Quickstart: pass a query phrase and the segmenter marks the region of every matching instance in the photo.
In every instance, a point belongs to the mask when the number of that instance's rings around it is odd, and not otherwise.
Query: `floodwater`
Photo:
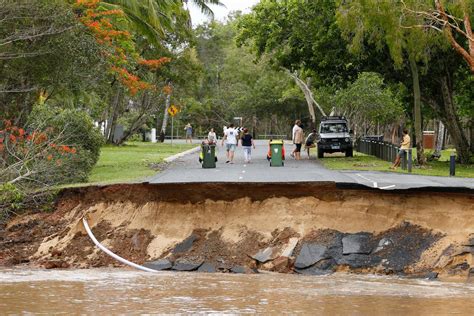
[[[137,314],[176,313],[234,314],[239,313],[338,315],[380,315],[384,314],[409,315],[474,315],[474,283],[456,283],[381,276],[345,274],[339,273],[328,276],[306,276],[275,274],[243,275],[227,274],[171,273],[150,273],[116,269],[60,270],[36,270],[0,269],[0,314],[51,314],[55,313],[74,314]]]

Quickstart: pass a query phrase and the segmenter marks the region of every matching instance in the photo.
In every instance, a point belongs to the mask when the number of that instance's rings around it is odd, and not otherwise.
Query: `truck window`
[[[347,132],[347,125],[344,123],[327,123],[321,125],[321,129],[320,133],[338,133]]]

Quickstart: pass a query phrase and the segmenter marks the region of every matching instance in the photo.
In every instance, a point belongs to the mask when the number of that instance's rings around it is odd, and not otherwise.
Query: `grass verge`
[[[89,178],[89,183],[104,183],[127,182],[139,180],[158,173],[152,167],[157,164],[161,163],[166,158],[179,153],[196,147],[196,144],[175,144],[171,145],[166,143],[153,143],[131,142],[121,146],[104,146],[101,151],[101,155]]]
[[[384,161],[373,156],[369,156],[358,152],[354,152],[354,157],[350,158],[347,158],[339,154],[325,155],[324,159],[320,160],[323,165],[329,169],[336,170],[354,170],[377,171],[404,173],[408,173],[407,171],[400,168],[396,170],[390,170],[389,168],[392,164],[392,163]],[[446,149],[442,154],[442,156],[439,161],[432,161],[427,163],[426,166],[421,167],[413,165],[412,174],[426,175],[431,176],[449,176],[449,158],[451,151]],[[465,177],[474,178],[474,164],[464,165],[456,164],[456,177]]]

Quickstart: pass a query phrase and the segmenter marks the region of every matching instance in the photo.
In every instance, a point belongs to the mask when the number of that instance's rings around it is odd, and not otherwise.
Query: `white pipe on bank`
[[[136,264],[125,259],[115,254],[97,241],[90,228],[84,216],[83,219],[83,224],[89,236],[96,246],[106,253],[107,254],[117,260],[127,265],[140,270],[148,272],[160,272],[160,271],[152,269]]]

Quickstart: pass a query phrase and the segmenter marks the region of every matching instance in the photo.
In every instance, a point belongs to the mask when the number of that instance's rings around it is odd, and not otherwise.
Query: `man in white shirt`
[[[234,154],[235,151],[238,143],[238,131],[235,129],[233,124],[230,124],[229,128],[225,130],[221,145],[224,146],[224,140],[226,143],[226,153],[227,159],[226,163],[230,163],[233,164]]]
[[[298,129],[300,129],[301,122],[300,120],[296,120],[292,130],[292,138],[293,144],[295,144],[296,145],[295,140],[295,135]],[[297,148],[295,146],[295,148],[290,154],[291,157],[295,158],[295,153],[297,150]]]

